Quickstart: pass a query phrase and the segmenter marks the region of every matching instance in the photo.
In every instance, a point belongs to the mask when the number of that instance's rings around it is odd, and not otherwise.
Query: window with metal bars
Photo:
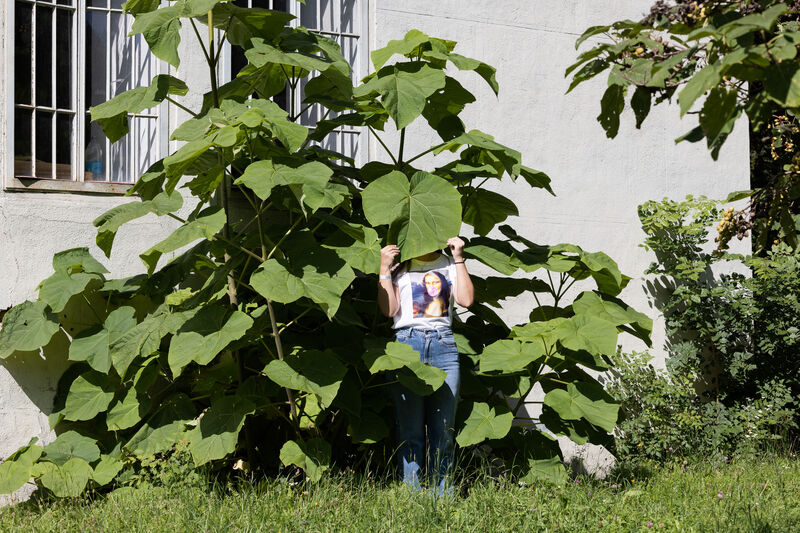
[[[13,120],[9,120],[13,133],[13,185],[29,186],[47,180],[45,189],[65,188],[75,190],[114,190],[96,184],[130,184],[153,163],[164,155],[167,147],[166,122],[159,119],[159,115],[166,117],[164,106],[130,117],[130,133],[117,143],[110,144],[98,126],[90,121],[89,108],[137,86],[149,84],[153,76],[167,69],[151,54],[142,36],[127,37],[133,18],[121,11],[124,0],[54,0],[48,1],[17,0],[11,2],[10,17],[14,30]]]
[[[356,82],[367,75],[368,46],[367,33],[367,0],[307,0],[304,5],[292,0],[235,0],[235,4],[241,7],[253,7],[291,12],[296,18],[292,23],[335,40],[340,45],[343,54],[353,68],[352,78]],[[357,127],[348,126],[338,128],[331,133],[321,145],[323,148],[336,151],[354,159],[359,165],[366,150],[366,141],[362,141],[361,129]],[[243,50],[235,46],[230,49],[227,73],[228,79],[233,79],[236,75],[247,63]],[[303,109],[302,104],[304,83],[300,83],[298,94],[294,95],[295,102],[290,102],[285,92],[272,98],[287,111]],[[325,111],[320,105],[314,105],[303,113],[300,119],[301,123],[312,128],[323,118]],[[333,118],[337,114],[331,113],[325,118]]]

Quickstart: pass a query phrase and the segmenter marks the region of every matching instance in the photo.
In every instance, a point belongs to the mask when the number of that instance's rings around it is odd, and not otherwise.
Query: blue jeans
[[[460,384],[459,359],[455,339],[450,328],[429,329],[403,328],[396,330],[397,341],[407,344],[420,354],[420,361],[441,369],[447,373],[444,384],[430,396],[418,396],[400,383],[393,384],[392,389],[397,424],[396,429],[398,444],[398,460],[403,482],[419,488],[421,464],[425,461],[427,474],[440,492],[444,492],[448,483],[447,478],[451,472],[454,453],[454,424]]]

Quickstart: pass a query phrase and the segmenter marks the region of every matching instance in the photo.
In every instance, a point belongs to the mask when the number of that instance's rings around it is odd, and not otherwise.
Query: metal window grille
[[[15,39],[14,50],[14,175],[19,178],[29,178],[122,183],[131,183],[166,151],[166,120],[159,120],[159,115],[166,117],[163,106],[157,111],[130,116],[130,133],[112,146],[97,124],[91,124],[89,108],[137,86],[149,84],[153,76],[163,69],[161,62],[151,55],[141,35],[127,38],[133,17],[122,13],[123,0],[53,0],[49,1],[15,0],[14,5]],[[98,162],[88,161],[87,154]]]
[[[367,0],[309,0],[303,5],[285,0],[236,0],[236,4],[242,7],[256,7],[290,12],[297,17],[291,24],[297,26],[301,26],[334,40],[340,45],[343,55],[353,67],[352,76],[355,82],[367,75],[367,51],[368,43],[366,35],[367,19]],[[355,159],[357,164],[361,164],[366,152],[366,143],[361,141],[361,128],[347,126],[336,128],[321,146],[326,149],[333,150]],[[230,54],[228,75],[231,80],[247,62],[241,50],[235,49]],[[312,128],[324,115],[324,109],[317,105],[304,112],[301,118],[301,123]],[[301,83],[300,88],[294,102],[286,102],[282,95],[276,95],[275,100],[289,111],[293,109],[298,111],[302,109],[303,89],[305,84]],[[333,118],[337,114],[331,113],[325,118]]]

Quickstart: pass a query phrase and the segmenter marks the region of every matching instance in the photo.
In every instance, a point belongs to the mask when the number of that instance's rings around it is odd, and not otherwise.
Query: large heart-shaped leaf
[[[235,450],[239,433],[243,426],[246,416],[255,410],[254,404],[248,400],[237,396],[225,396],[212,401],[211,407],[206,410],[195,429],[189,432],[190,450],[196,465],[201,465],[213,460],[222,459]]]
[[[344,244],[341,239],[332,238],[326,241],[325,246],[332,250],[352,268],[367,274],[377,274],[380,266],[380,258],[381,242],[376,231],[369,227],[357,225],[351,225],[356,227],[353,235],[349,235],[356,240],[348,244]],[[361,232],[360,236],[355,233]]]
[[[201,365],[205,365],[212,361],[229,343],[242,337],[253,324],[253,320],[246,313],[236,310],[230,312],[221,306],[205,307],[182,326],[171,340],[168,356],[169,365],[175,379],[180,374],[184,366],[193,360]]]
[[[132,388],[127,390],[122,398],[111,406],[107,413],[106,420],[106,424],[109,430],[116,431],[126,429],[133,426],[141,420],[143,414],[147,412],[151,402],[145,398],[140,398],[135,389]]]
[[[329,317],[334,316],[338,310],[343,292],[355,278],[355,274],[348,264],[333,251],[319,245],[308,230],[295,234],[284,244],[286,260],[271,259],[262,264],[251,276],[250,283],[255,290],[267,299],[285,303],[291,303],[304,296],[319,304]]]
[[[485,235],[491,231],[495,225],[506,220],[510,216],[515,216],[519,215],[516,205],[509,199],[497,193],[483,189],[468,189],[464,191],[462,198],[464,222],[473,226],[477,234]]]
[[[372,374],[382,371],[405,369],[397,374],[399,382],[419,395],[428,395],[439,389],[443,384],[447,373],[438,368],[422,362],[420,358],[420,354],[409,345],[395,341],[387,343],[378,341],[368,344],[363,360]]]
[[[513,259],[515,250],[509,243],[493,239],[483,238],[470,239],[470,244],[464,248],[464,252],[467,257],[473,258],[503,274],[509,276],[515,273],[520,268]]]
[[[140,255],[140,257],[147,267],[150,274],[154,271],[161,255],[181,248],[201,238],[212,239],[217,232],[221,231],[227,220],[225,212],[221,207],[209,207],[200,212],[196,217],[189,220],[175,231],[168,237]]]
[[[617,421],[619,406],[600,386],[585,383],[573,382],[568,385],[566,391],[562,389],[553,389],[545,395],[544,404],[550,406],[562,419],[571,420],[584,419],[590,423],[608,432],[613,431]]]
[[[322,475],[329,467],[331,455],[331,448],[329,443],[319,438],[313,438],[306,442],[290,440],[284,443],[280,452],[280,460],[285,466],[292,465],[297,466],[303,470],[311,481],[316,482],[320,480]]]
[[[92,475],[92,479],[98,486],[102,487],[110,483],[124,467],[124,463],[115,457],[108,455],[103,455],[97,465],[94,466]]]
[[[578,315],[562,322],[554,329],[553,333],[562,346],[568,350],[579,351],[583,350],[595,355],[608,355],[614,353],[616,348],[618,332],[614,324],[597,317],[586,315]]]
[[[161,215],[173,212],[181,208],[183,204],[183,198],[179,192],[174,191],[168,194],[164,192],[158,194],[150,200],[128,202],[112,208],[94,220],[93,224],[97,228],[96,244],[109,258],[117,231],[123,224],[151,213]]]
[[[634,334],[650,345],[650,334],[652,330],[652,319],[643,313],[637,311],[620,300],[607,295],[603,296],[597,293],[586,291],[579,296],[572,304],[572,308],[576,315],[585,315],[603,319],[617,326],[628,324],[633,328],[626,331]]]
[[[329,407],[337,396],[340,386],[347,370],[337,358],[329,352],[324,352],[317,350],[305,350],[287,355],[283,360],[272,360],[264,369],[264,373],[273,381],[281,386],[316,394],[320,399],[324,406]]]
[[[0,332],[0,359],[5,359],[16,351],[27,351],[36,350],[47,344],[59,329],[58,316],[48,310],[47,302],[33,302],[27,301],[14,307],[3,316],[2,325]]]
[[[540,342],[524,342],[514,339],[504,339],[491,344],[485,348],[479,359],[481,373],[497,372],[510,373],[524,371],[527,365],[545,355],[545,345]]]
[[[133,307],[124,306],[113,311],[109,314],[101,328],[96,327],[82,332],[73,339],[69,349],[69,359],[73,361],[86,361],[98,372],[107,373],[111,366],[111,346],[126,333],[136,326],[135,311]]]
[[[404,128],[413,122],[422,112],[425,107],[427,100],[435,91],[445,86],[445,75],[443,70],[432,68],[424,62],[411,62],[392,65],[382,68],[366,83],[356,88],[353,94],[357,97],[363,97],[373,93],[380,94],[383,106],[395,123],[397,129]]]
[[[66,270],[70,272],[80,271],[95,274],[105,274],[109,272],[105,267],[92,256],[87,247],[79,247],[59,252],[54,255],[52,263],[55,271],[62,270]]]
[[[487,439],[499,439],[505,436],[511,428],[514,416],[506,404],[499,404],[493,407],[486,403],[480,402],[474,402],[471,407],[470,413],[467,418],[464,427],[459,434],[456,440],[460,446],[464,447],[479,443]]]
[[[375,71],[380,70],[391,56],[398,54],[406,56],[416,50],[422,44],[430,41],[430,37],[418,30],[412,29],[406,33],[403,39],[399,40],[391,40],[382,48],[372,51],[370,55]]]
[[[100,451],[96,443],[95,439],[81,435],[75,431],[71,430],[60,435],[51,443],[44,447],[44,458],[58,465],[63,465],[69,460],[75,457],[80,458],[89,463],[96,461],[100,456]]]
[[[151,52],[159,58],[169,63],[174,67],[178,68],[180,61],[178,54],[178,46],[180,42],[181,18],[196,17],[210,12],[220,0],[179,0],[158,10],[140,12],[135,19],[131,29],[130,35],[142,34],[147,42]]]
[[[0,494],[10,494],[24,485],[30,479],[32,466],[38,460],[42,453],[42,447],[34,444],[37,438],[33,438],[29,444],[19,449],[1,463],[0,464]]]
[[[42,485],[52,491],[55,496],[60,497],[74,497],[78,496],[82,493],[93,474],[93,468],[84,460],[77,457],[73,457],[61,465],[49,462],[41,462],[36,465],[35,470]]]
[[[363,359],[367,367],[372,374],[382,371],[391,370],[395,370],[405,366],[409,366],[420,361],[420,354],[409,345],[395,341],[384,344],[378,343],[374,346],[369,346],[363,357]]]
[[[154,77],[150,86],[141,86],[119,94],[107,101],[91,108],[91,119],[99,124],[108,138],[112,143],[117,141],[129,132],[128,116],[154,107],[165,100],[170,95],[185,95],[188,91],[187,85],[182,81],[170,75],[160,74]]]
[[[309,207],[313,207],[307,197],[313,198],[323,194],[326,185],[332,174],[332,170],[321,162],[313,162],[302,164],[298,166],[291,166],[274,162],[270,160],[263,160],[250,164],[242,175],[234,183],[244,185],[253,190],[260,199],[265,200],[269,199],[272,189],[277,186],[301,185],[303,193],[303,199]]]
[[[184,393],[178,393],[165,400],[156,413],[148,419],[128,441],[124,446],[131,453],[139,457],[148,457],[168,449],[184,435],[186,424],[195,418],[196,412],[193,402]]]
[[[409,181],[402,172],[394,171],[369,184],[362,193],[365,216],[372,225],[391,224],[391,238],[395,237],[403,259],[410,259],[444,247],[449,238],[457,235],[460,229],[461,219],[460,193],[444,179],[422,171],[415,173]]]
[[[116,396],[115,401],[108,410],[106,417],[106,425],[110,431],[115,431],[130,428],[139,422],[149,411],[153,401],[146,393],[158,377],[159,369],[157,362],[157,356],[152,356],[146,360],[135,374],[133,380],[133,386],[125,391],[119,391]]]
[[[101,412],[106,410],[113,398],[115,390],[114,385],[108,375],[93,370],[79,376],[71,385],[66,400],[65,407],[63,411],[64,417],[68,420],[80,421],[92,419]]]

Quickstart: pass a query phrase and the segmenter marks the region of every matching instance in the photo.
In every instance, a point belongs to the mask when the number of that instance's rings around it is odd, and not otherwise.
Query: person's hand
[[[383,275],[387,275],[390,273],[392,265],[394,262],[395,258],[399,255],[400,251],[399,247],[395,245],[387,245],[381,249],[381,258],[380,273]]]
[[[464,241],[458,237],[453,237],[447,240],[447,244],[455,261],[463,261],[463,249],[465,245]]]

